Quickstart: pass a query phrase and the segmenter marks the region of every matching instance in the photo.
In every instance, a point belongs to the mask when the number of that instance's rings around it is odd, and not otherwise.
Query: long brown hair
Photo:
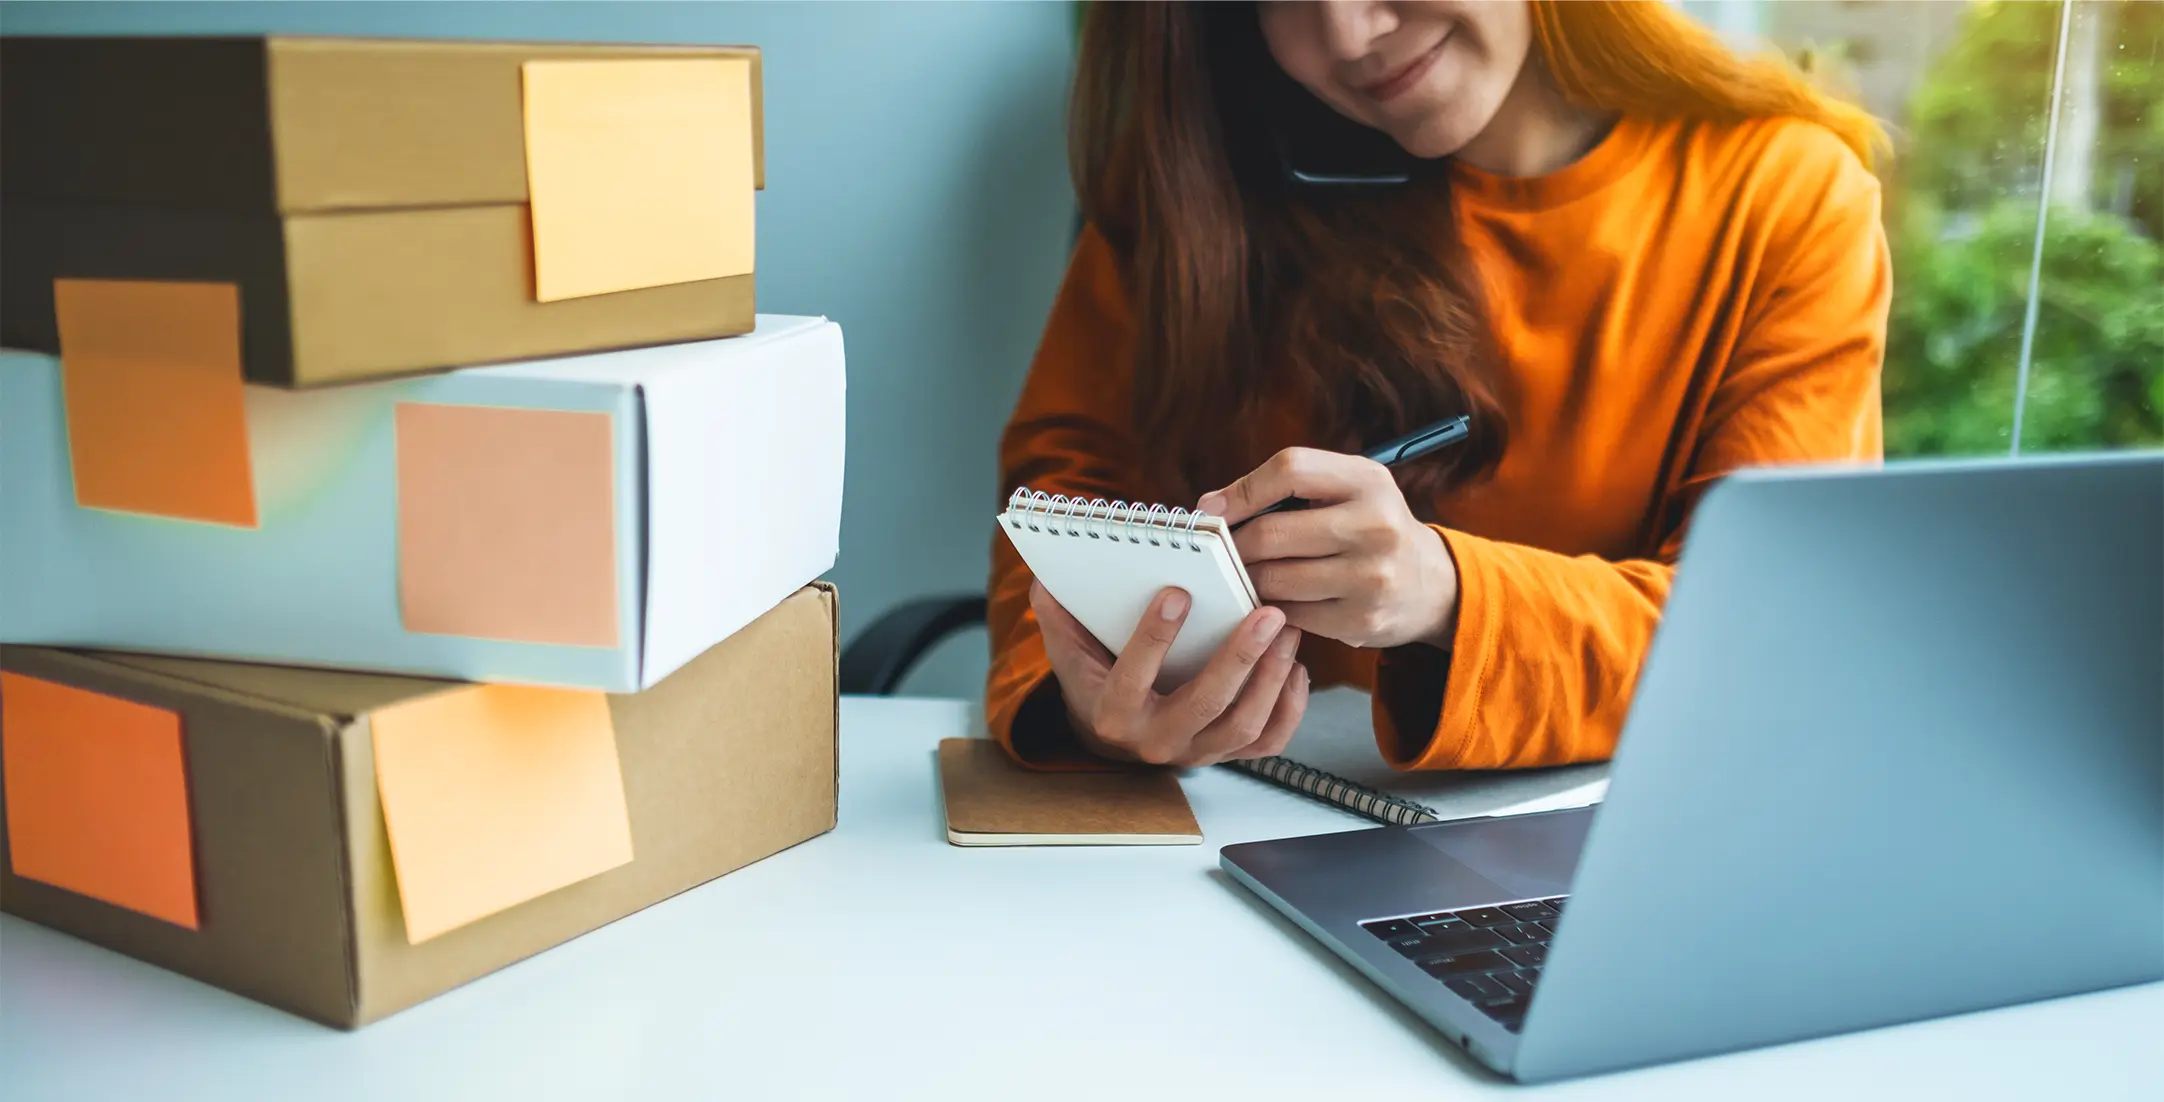
[[[1497,391],[1497,355],[1482,316],[1480,285],[1459,244],[1446,172],[1429,164],[1400,187],[1338,189],[1296,188],[1287,182],[1270,135],[1286,123],[1282,88],[1307,97],[1276,68],[1250,3],[1090,3],[1084,29],[1072,112],[1071,163],[1084,214],[1117,253],[1136,326],[1134,418],[1155,492],[1183,498],[1228,482],[1256,464],[1271,447],[1302,441],[1347,452],[1456,413],[1472,416],[1472,439],[1399,476],[1411,505],[1422,511],[1435,493],[1489,472],[1501,458],[1508,434]],[[1882,138],[1869,116],[1823,96],[1778,60],[1742,60],[1667,4],[1626,0],[1532,0],[1536,60],[1568,100],[1583,107],[1653,117],[1739,118],[1790,114],[1826,124],[1867,159]],[[1264,411],[1290,401],[1307,409],[1301,440],[1274,439]]]

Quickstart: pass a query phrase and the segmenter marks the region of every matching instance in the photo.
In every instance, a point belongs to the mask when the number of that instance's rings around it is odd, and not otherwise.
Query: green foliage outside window
[[[2036,221],[2035,200],[1993,203],[1973,228],[1950,233],[1945,215],[1918,205],[1905,210],[1895,244],[1897,282],[1889,331],[1885,398],[1887,451],[1899,455],[2003,453],[2008,444]],[[2041,281],[2039,310],[2022,445],[2030,451],[2140,447],[2164,442],[2158,411],[2164,408],[2164,250],[2115,216],[2060,209],[2051,213]]]
[[[2037,219],[2037,194],[2058,31],[2058,4],[1984,3],[1972,7],[1954,44],[1935,63],[1912,99],[1889,210],[1896,273],[1886,372],[1887,451],[1893,455],[2002,452],[2009,443],[2018,359]],[[2070,87],[2094,87],[2094,142],[2072,149],[2066,111],[2062,112],[2058,172],[2087,183],[2070,196],[2057,186],[2046,232],[2037,324],[2022,440],[2024,451],[2140,447],[2164,444],[2164,3],[2110,2],[2093,53],[2067,59]]]

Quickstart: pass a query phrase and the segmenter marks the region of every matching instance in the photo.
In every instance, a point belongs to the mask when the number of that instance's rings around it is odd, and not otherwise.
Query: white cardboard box
[[[125,650],[631,692],[650,686],[830,569],[837,555],[844,461],[844,353],[840,327],[822,318],[760,316],[755,333],[741,337],[529,362],[310,391],[248,387],[248,423],[259,527],[251,529],[80,507],[75,501],[58,360],[42,354],[0,351],[0,642]],[[617,646],[566,645],[408,631],[400,607],[395,406],[408,402],[599,412],[611,418]]]

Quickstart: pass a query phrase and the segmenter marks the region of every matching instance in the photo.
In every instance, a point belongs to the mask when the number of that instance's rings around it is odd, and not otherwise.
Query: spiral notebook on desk
[[[1391,769],[1383,760],[1373,733],[1369,695],[1356,689],[1334,688],[1312,694],[1304,721],[1281,756],[1226,762],[1225,766],[1380,823],[1404,825],[1488,816],[1514,815],[1587,806],[1601,802],[1607,790],[1608,763],[1588,763],[1541,769],[1407,773]]]

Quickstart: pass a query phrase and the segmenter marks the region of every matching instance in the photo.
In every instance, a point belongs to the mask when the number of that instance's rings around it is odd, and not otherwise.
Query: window
[[[2145,447],[2164,445],[2164,59],[2164,4],[2134,0],[1864,4],[1817,0],[1737,0],[1683,5],[1734,41],[1769,43],[1885,120],[1895,137],[1895,154],[1882,170],[1896,278],[1884,381],[1888,455],[1969,454]]]

